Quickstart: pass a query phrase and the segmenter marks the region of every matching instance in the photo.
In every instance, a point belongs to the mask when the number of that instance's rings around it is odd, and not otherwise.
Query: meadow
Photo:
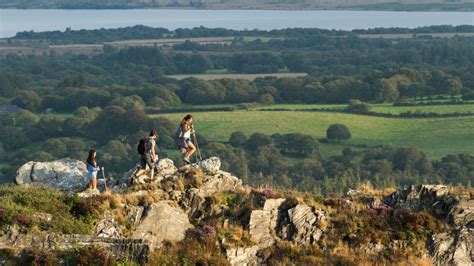
[[[437,105],[417,106],[394,106],[390,103],[384,103],[380,104],[370,104],[373,112],[387,114],[399,114],[407,112],[435,113],[442,114],[463,113],[474,112],[474,103],[466,104]],[[342,110],[346,108],[347,104],[276,104],[266,108],[279,108],[292,110],[315,109],[335,109]]]
[[[331,124],[342,123],[349,127],[353,138],[341,144],[322,144],[322,150],[329,156],[340,152],[344,145],[366,145],[370,146],[379,145],[412,146],[419,148],[432,158],[439,158],[447,154],[465,153],[474,154],[474,116],[447,118],[389,118],[339,113],[313,112],[285,111],[275,111],[269,112],[254,110],[246,111],[222,112],[200,112],[194,114],[195,118],[197,131],[211,141],[227,141],[230,135],[236,131],[242,131],[249,135],[255,132],[261,132],[269,135],[279,133],[293,133],[297,132],[310,135],[320,140],[326,138],[326,130]],[[165,117],[178,122],[186,113],[152,115]],[[321,108],[327,108],[327,105],[317,105]],[[454,106],[435,106],[449,108]],[[292,105],[296,107],[301,107],[301,105]],[[283,105],[274,105],[275,108]],[[386,110],[390,111],[388,105]]]

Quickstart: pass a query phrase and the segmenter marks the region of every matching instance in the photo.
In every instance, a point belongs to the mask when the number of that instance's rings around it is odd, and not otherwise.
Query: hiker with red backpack
[[[139,143],[137,147],[137,150],[140,155],[141,161],[141,169],[142,171],[146,170],[147,165],[150,169],[150,179],[153,180],[154,176],[155,163],[158,159],[158,157],[156,153],[156,144],[157,134],[155,130],[152,130],[147,138],[140,139]]]

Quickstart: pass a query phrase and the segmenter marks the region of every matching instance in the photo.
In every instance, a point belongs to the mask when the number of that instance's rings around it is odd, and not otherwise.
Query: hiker
[[[155,163],[158,159],[156,153],[156,144],[157,134],[155,130],[152,130],[149,135],[149,137],[143,140],[140,140],[139,146],[140,146],[142,141],[144,146],[143,152],[138,151],[141,155],[141,170],[146,170],[147,165],[150,169],[150,179],[153,180],[154,176]]]
[[[96,163],[95,159],[96,157],[96,150],[92,148],[89,152],[88,159],[87,157],[86,164],[88,172],[88,176],[89,180],[88,189],[93,190],[97,189],[97,173],[99,172],[100,168]]]
[[[195,146],[191,141],[191,134],[194,134],[194,128],[192,122],[193,122],[193,118],[191,114],[187,114],[182,120],[180,125],[179,142],[179,148],[181,152],[183,157],[183,161],[187,164],[191,164],[190,158],[192,154],[196,151],[196,147]]]

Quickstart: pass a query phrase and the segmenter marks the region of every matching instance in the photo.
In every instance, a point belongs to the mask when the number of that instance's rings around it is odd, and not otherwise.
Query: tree
[[[335,140],[338,142],[340,142],[342,140],[347,140],[351,138],[351,134],[347,126],[346,126],[342,124],[333,124],[328,128],[326,133],[328,141],[329,140]]]
[[[247,142],[248,138],[242,131],[237,131],[232,133],[229,139],[230,144],[235,147],[240,147],[244,145]]]
[[[397,86],[393,81],[386,79],[380,79],[376,81],[375,94],[375,98],[377,101],[384,102],[391,102],[396,101],[399,97],[399,92]]]
[[[259,103],[263,105],[270,105],[275,103],[275,101],[272,95],[270,94],[264,94],[259,97]]]
[[[245,145],[245,146],[248,150],[253,151],[257,150],[259,147],[267,145],[271,143],[271,141],[270,137],[262,133],[253,133],[246,142]]]
[[[42,101],[42,97],[39,96],[36,92],[32,91],[20,91],[17,96],[13,99],[12,103],[17,105],[22,108],[30,111],[33,112],[37,111],[41,105]]]
[[[10,126],[4,126],[0,127],[0,140],[3,147],[9,150],[11,150],[18,149],[23,147],[29,143],[29,139],[26,135],[23,129],[21,128]]]
[[[463,85],[462,85],[461,81],[460,81],[456,79],[446,79],[445,84],[446,89],[449,93],[454,100],[454,98],[455,96],[460,94],[462,90]]]
[[[131,96],[127,96],[115,99],[109,103],[111,104],[109,105],[114,105],[119,106],[125,109],[126,110],[130,110],[137,109],[141,110],[145,109],[145,103],[141,97],[137,95],[133,95]]]

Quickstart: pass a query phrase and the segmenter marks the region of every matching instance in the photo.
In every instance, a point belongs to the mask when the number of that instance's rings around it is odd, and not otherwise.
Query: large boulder
[[[199,188],[204,194],[209,195],[219,192],[226,191],[233,191],[242,190],[243,186],[242,180],[234,176],[229,173],[223,171],[219,171],[219,173],[211,175],[204,175],[203,182],[202,186]]]
[[[299,204],[292,208],[287,211],[288,215],[288,221],[282,225],[282,238],[288,240],[292,241],[297,244],[313,244],[320,239],[323,232],[320,227],[320,222],[326,220],[324,213],[320,210],[314,210],[310,207],[303,204]]]
[[[275,243],[276,237],[274,233],[278,221],[279,215],[279,209],[282,204],[285,200],[283,197],[278,199],[270,199],[266,200],[264,205],[263,210],[255,210],[251,213],[249,225],[250,235],[258,244],[259,249],[266,248],[271,246]]]
[[[176,173],[178,170],[176,166],[174,164],[172,160],[168,158],[164,158],[164,159],[159,160],[156,165],[157,175],[164,177],[168,177],[168,176],[176,174]]]
[[[417,186],[411,186],[406,189],[397,191],[392,194],[385,199],[385,203],[390,206],[395,208],[402,207],[420,211],[425,209],[444,219],[453,226],[453,229],[446,232],[436,234],[432,236],[428,244],[431,256],[436,265],[474,265],[474,200],[468,196],[458,195],[451,192],[449,187],[441,185],[421,185]]]
[[[464,228],[459,230],[454,230],[451,232],[440,233],[432,236],[429,242],[429,246],[432,259],[435,265],[457,265],[461,266],[468,265],[474,265],[474,229],[470,228]]]
[[[211,157],[211,158],[204,160],[200,161],[198,164],[199,167],[206,172],[210,174],[216,174],[218,173],[220,169],[221,163],[220,159],[217,157]]]
[[[132,238],[137,239],[143,239],[149,242],[151,250],[161,247],[163,241],[182,241],[185,237],[185,232],[192,227],[187,215],[180,209],[172,206],[173,203],[168,201],[162,201],[153,204],[148,208],[141,219],[141,221],[134,232]]]
[[[260,265],[259,260],[258,256],[257,258],[258,247],[256,244],[255,246],[247,247],[239,247],[231,248],[226,250],[227,259],[231,265],[236,266],[253,266]]]
[[[18,169],[16,178],[15,179],[17,184],[22,185],[26,184],[35,185],[45,185],[57,189],[76,192],[84,190],[88,184],[87,171],[85,163],[81,161],[66,158],[50,162],[28,162]]]

